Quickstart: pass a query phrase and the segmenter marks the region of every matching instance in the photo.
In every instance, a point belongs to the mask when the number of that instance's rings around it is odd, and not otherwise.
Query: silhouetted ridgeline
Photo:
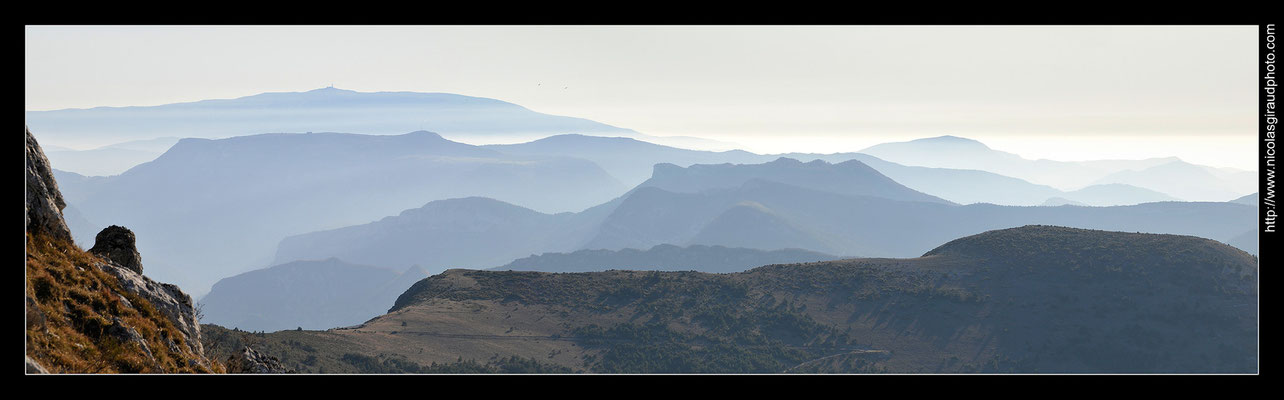
[[[680,271],[685,270],[714,273],[740,272],[753,267],[770,264],[793,263],[833,260],[841,257],[798,249],[764,250],[697,245],[682,247],[671,245],[657,245],[647,250],[625,249],[615,251],[607,250],[580,250],[570,253],[546,253],[518,259],[494,270],[536,271],[545,272],[582,272],[603,271],[611,269]]]

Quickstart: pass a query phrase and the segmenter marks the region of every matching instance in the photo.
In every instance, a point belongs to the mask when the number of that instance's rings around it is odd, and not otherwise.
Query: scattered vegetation
[[[1184,236],[1131,234],[1048,227],[1027,227],[986,233],[950,243],[916,259],[864,259],[766,266],[735,274],[640,271],[557,273],[452,270],[420,281],[400,297],[393,311],[423,307],[397,316],[365,343],[361,329],[342,332],[292,331],[243,335],[264,338],[264,348],[302,372],[452,373],[537,372],[674,373],[816,373],[951,372],[974,373],[1047,372],[1243,372],[1256,370],[1256,260],[1239,250],[1207,240]],[[377,347],[378,337],[397,330],[396,338],[415,337],[416,316],[442,312],[472,332],[491,331],[509,341],[534,340],[549,349],[547,359],[500,354],[461,354],[454,362],[418,364],[407,359],[414,351]],[[519,323],[510,319],[518,309],[546,313]],[[373,346],[358,352],[352,342]],[[429,338],[419,350],[435,346]]]
[[[387,374],[404,373],[433,374],[482,374],[493,373],[520,374],[539,373],[543,374],[554,373],[572,373],[571,368],[541,362],[537,359],[514,356],[499,358],[480,363],[473,359],[465,360],[461,358],[454,363],[444,364],[432,363],[426,367],[399,357],[378,358],[346,352],[340,359],[352,366],[361,373],[383,373]]]
[[[206,367],[201,365],[199,357],[187,350],[182,336],[172,323],[143,298],[122,289],[116,278],[95,266],[105,262],[67,241],[51,239],[43,234],[26,234],[26,354],[54,373],[116,373],[223,372],[222,364],[215,362]],[[133,330],[141,337],[141,341],[126,340],[119,335],[111,334],[114,325],[117,330]]]

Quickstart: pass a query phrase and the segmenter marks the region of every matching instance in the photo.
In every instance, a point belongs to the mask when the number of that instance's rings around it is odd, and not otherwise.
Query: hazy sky
[[[1257,39],[1255,26],[1071,26],[901,26],[879,27],[823,26],[579,26],[417,27],[413,26],[271,27],[39,27],[26,27],[26,110],[142,105],[245,96],[265,92],[304,91],[330,85],[349,90],[444,92],[501,99],[544,113],[582,117],[659,136],[696,136],[735,142],[757,152],[813,151],[818,152],[854,151],[873,144],[949,134],[979,139],[992,147],[1034,158],[1063,159],[1134,158],[1175,155],[1196,163],[1253,169],[1256,161]]]

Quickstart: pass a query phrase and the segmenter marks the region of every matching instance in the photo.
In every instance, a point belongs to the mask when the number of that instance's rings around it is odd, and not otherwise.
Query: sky
[[[304,91],[329,86],[365,92],[386,91],[447,92],[509,101],[539,112],[585,118],[658,136],[692,136],[732,142],[757,153],[854,151],[879,143],[945,135],[968,137],[1025,157],[1070,160],[1175,156],[1204,165],[1256,169],[1257,27],[1253,26],[207,26],[27,26],[25,51],[26,111],[103,106],[136,106],[246,96],[266,92]]]

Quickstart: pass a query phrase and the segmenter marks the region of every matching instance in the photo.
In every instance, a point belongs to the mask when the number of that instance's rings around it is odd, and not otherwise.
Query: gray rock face
[[[106,258],[126,268],[139,274],[143,273],[141,261],[141,256],[136,247],[136,238],[133,232],[124,227],[113,225],[104,229],[97,234],[94,245],[89,252]]]
[[[229,373],[264,374],[274,374],[295,373],[282,365],[276,358],[261,353],[249,347],[245,347],[241,353],[229,357],[226,363]]]
[[[96,265],[102,270],[116,276],[124,289],[140,296],[152,304],[154,308],[163,314],[184,337],[180,340],[193,354],[204,355],[203,347],[200,341],[200,327],[196,317],[196,312],[191,297],[183,292],[175,285],[156,282],[137,272],[113,261]],[[165,338],[176,346],[179,338]]]
[[[37,362],[28,356],[29,357],[25,357],[25,369],[27,374],[46,374],[51,373]]]
[[[26,230],[31,233],[45,233],[56,239],[62,239],[71,240],[71,233],[64,220],[61,211],[66,205],[52,173],[49,161],[28,128],[25,133],[26,171],[26,195],[25,220]]]

